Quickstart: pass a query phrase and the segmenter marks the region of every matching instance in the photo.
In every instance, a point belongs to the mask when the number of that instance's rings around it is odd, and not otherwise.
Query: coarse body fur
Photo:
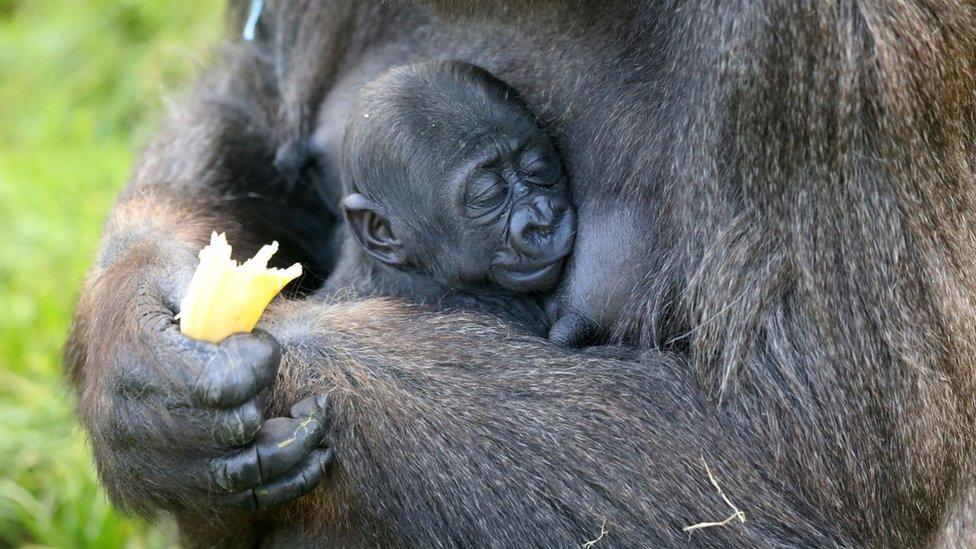
[[[976,174],[976,6],[969,2],[915,0],[584,3],[551,1],[504,3],[267,2],[263,41],[230,44],[230,53],[143,156],[109,221],[100,254],[81,297],[66,358],[103,482],[114,502],[147,515],[161,509],[176,513],[189,544],[242,542],[398,546],[569,546],[599,539],[595,546],[963,546],[972,542],[976,428]],[[262,326],[282,344],[282,362],[264,412],[272,417],[307,395],[326,392],[332,405],[327,439],[336,463],[314,493],[281,508],[254,514],[221,510],[194,464],[227,449],[207,438],[166,437],[203,421],[185,409],[154,419],[160,401],[125,391],[130,378],[156,380],[171,360],[148,318],[160,323],[199,246],[213,228],[253,245],[278,238],[287,257],[302,259],[314,274],[302,283],[312,291],[334,266],[336,172],[343,120],[360,85],[390,66],[434,58],[468,60],[515,86],[559,143],[579,211],[579,234],[563,292],[566,304],[600,295],[610,336],[641,351],[633,361],[559,348],[477,315],[437,312],[390,300],[299,299],[273,305]],[[294,171],[272,167],[283,146],[306,140],[317,153],[315,161]],[[733,512],[710,481],[704,463],[747,521],[684,532],[683,526],[726,520]]]

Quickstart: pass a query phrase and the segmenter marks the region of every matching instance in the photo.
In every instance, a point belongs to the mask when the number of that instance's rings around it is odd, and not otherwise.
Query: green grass
[[[160,117],[164,97],[178,90],[207,58],[208,47],[217,41],[222,26],[221,3],[193,0],[0,0],[0,239],[0,433],[0,546],[109,547],[160,547],[173,545],[172,530],[121,516],[111,508],[95,480],[89,448],[73,415],[74,397],[60,379],[60,355],[78,288],[96,246],[100,226],[117,190],[124,184],[132,157]]]

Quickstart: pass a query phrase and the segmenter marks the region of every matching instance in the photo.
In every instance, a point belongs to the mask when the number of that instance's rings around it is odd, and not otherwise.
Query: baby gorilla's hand
[[[597,327],[591,320],[581,313],[570,310],[558,315],[550,329],[548,338],[552,342],[563,347],[576,348],[583,347],[593,342]]]

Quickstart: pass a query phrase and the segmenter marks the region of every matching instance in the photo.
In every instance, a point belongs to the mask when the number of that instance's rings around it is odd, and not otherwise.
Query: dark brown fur
[[[607,546],[952,546],[972,539],[976,400],[976,194],[976,7],[966,2],[911,0],[814,3],[767,0],[732,5],[720,2],[626,3],[597,10],[558,10],[530,3],[491,16],[448,2],[435,13],[414,5],[328,2],[270,3],[266,16],[276,23],[273,44],[236,46],[219,80],[187,107],[190,123],[177,123],[146,154],[109,227],[101,260],[83,294],[66,356],[103,480],[114,501],[146,513],[158,508],[177,510],[196,540],[248,531],[264,540],[409,545],[570,545],[598,538]],[[171,496],[180,486],[147,485],[127,467],[126,444],[158,462],[156,478],[169,479],[165,456],[188,451],[142,440],[123,442],[112,421],[123,413],[113,384],[123,367],[112,353],[141,347],[138,299],[121,299],[170,263],[159,242],[190,251],[217,225],[246,226],[237,239],[281,240],[287,253],[325,274],[334,258],[323,256],[331,231],[324,204],[309,199],[309,182],[326,185],[340,139],[327,131],[318,169],[296,184],[268,169],[278,145],[339,123],[357,86],[388,66],[435,57],[460,59],[480,64],[516,87],[558,138],[582,207],[567,300],[613,270],[626,310],[614,316],[617,338],[644,351],[640,361],[623,361],[563,350],[472,316],[425,313],[396,302],[325,303],[313,300],[283,303],[269,311],[265,326],[283,344],[285,356],[267,411],[277,414],[299,398],[324,390],[332,396],[336,468],[316,493],[274,513],[199,521],[212,509],[206,494]],[[731,515],[705,474],[702,456],[729,498],[747,515],[747,523],[683,533],[681,527]],[[599,258],[602,243],[624,237],[631,253],[615,258]],[[185,207],[187,192],[207,197]]]

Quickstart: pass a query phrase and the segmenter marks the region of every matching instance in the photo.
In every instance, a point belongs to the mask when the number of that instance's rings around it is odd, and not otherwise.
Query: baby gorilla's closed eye
[[[509,191],[508,187],[504,180],[490,174],[475,178],[468,187],[465,197],[466,212],[469,217],[476,217],[491,213],[502,204]]]
[[[423,302],[442,302],[458,290],[478,297],[489,292],[538,296],[554,288],[573,246],[576,218],[568,187],[555,147],[511,88],[482,69],[461,62],[432,62],[392,69],[364,87],[346,126],[341,166],[345,195],[343,208],[353,240],[362,252],[361,261],[371,264],[369,293],[410,297]]]

